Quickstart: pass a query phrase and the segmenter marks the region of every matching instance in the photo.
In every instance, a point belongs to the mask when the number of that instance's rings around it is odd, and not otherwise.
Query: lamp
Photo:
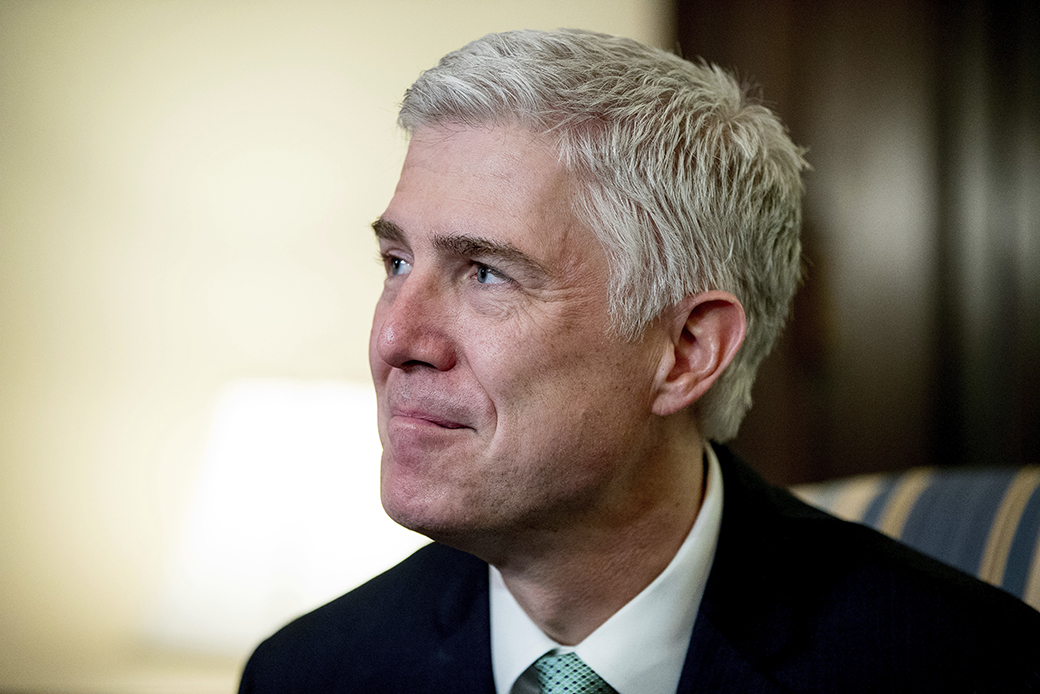
[[[201,470],[181,530],[160,587],[156,625],[157,638],[168,644],[213,653],[241,655],[284,622],[333,598],[398,562],[428,540],[396,525],[383,513],[378,496],[380,447],[375,420],[375,398],[371,388],[342,382],[309,382],[273,379],[250,379],[230,383],[217,397]]]

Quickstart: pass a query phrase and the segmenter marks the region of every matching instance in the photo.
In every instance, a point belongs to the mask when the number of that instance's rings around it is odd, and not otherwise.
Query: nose
[[[449,292],[438,285],[436,278],[422,276],[419,272],[413,271],[395,289],[386,288],[377,305],[373,321],[372,338],[377,357],[388,366],[401,369],[428,367],[446,372],[456,364],[456,344],[450,335],[453,321]]]

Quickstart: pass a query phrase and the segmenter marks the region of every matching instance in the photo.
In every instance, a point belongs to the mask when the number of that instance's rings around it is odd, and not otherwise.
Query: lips
[[[468,426],[457,421],[427,411],[406,409],[393,409],[391,412],[391,419],[407,420],[420,424],[429,424],[446,429],[458,429],[469,428]]]
[[[404,373],[395,369],[384,383],[377,383],[377,398],[380,417],[385,424],[407,429],[448,432],[466,429],[476,431],[478,423],[488,419],[485,407],[480,406],[486,401],[478,395],[472,396],[472,389],[449,383],[431,383],[412,374]]]

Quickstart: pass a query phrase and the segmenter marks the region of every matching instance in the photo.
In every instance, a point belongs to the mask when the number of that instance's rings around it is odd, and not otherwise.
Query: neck
[[[694,445],[674,446],[660,463],[640,471],[640,479],[655,482],[642,487],[639,493],[566,527],[534,534],[520,543],[512,543],[509,552],[488,558],[501,572],[504,582],[522,608],[549,637],[564,645],[577,645],[649,585],[667,567],[686,538],[700,510],[704,487],[703,445],[698,437]]]

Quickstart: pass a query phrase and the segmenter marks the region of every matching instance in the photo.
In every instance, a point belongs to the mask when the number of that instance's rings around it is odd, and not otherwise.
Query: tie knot
[[[583,661],[573,652],[558,654],[547,654],[540,657],[533,666],[537,675],[542,694],[616,694],[616,692]]]

